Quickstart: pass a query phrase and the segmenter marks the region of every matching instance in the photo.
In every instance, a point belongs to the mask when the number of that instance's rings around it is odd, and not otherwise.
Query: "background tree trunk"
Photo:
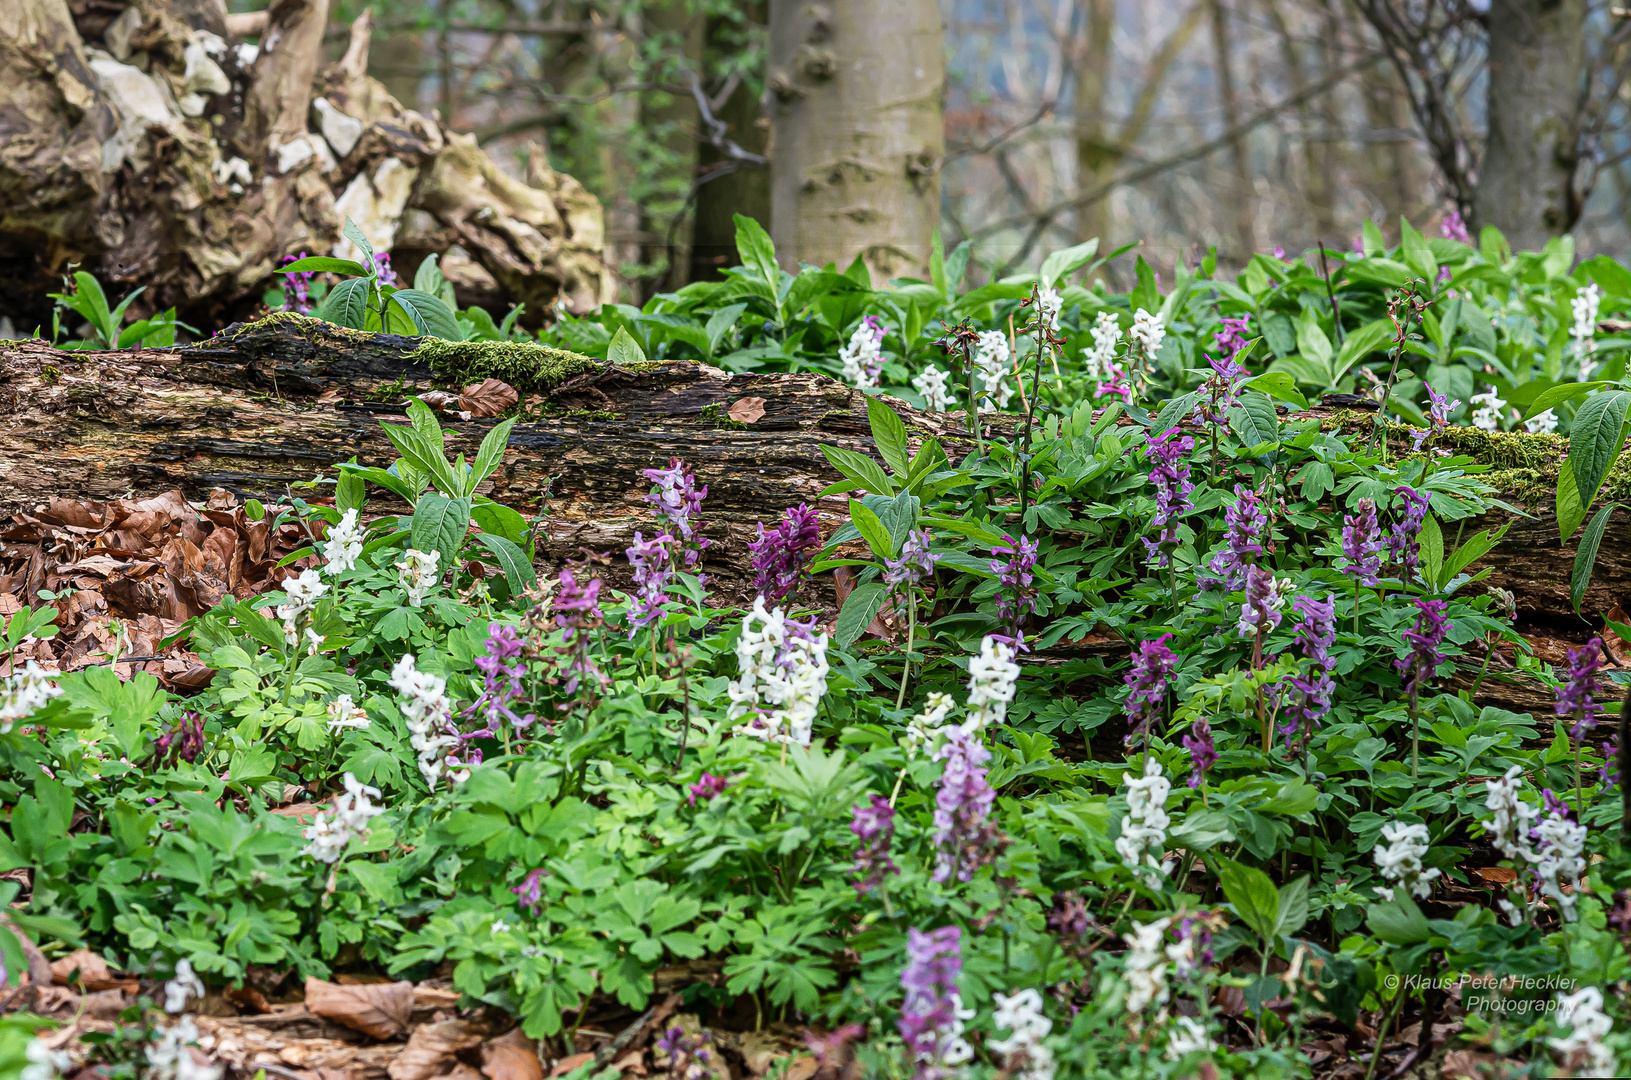
[[[661,143],[673,164],[672,177],[689,182],[697,173],[699,113],[694,99],[688,92],[648,91],[641,98],[640,123],[646,137]],[[641,259],[648,265],[664,265],[663,277],[650,280],[647,292],[675,291],[686,283],[690,264],[691,217],[684,205],[684,191],[672,199],[673,206],[654,206],[647,201],[642,229],[647,241]],[[662,0],[647,6],[644,15],[646,37],[659,40],[663,53],[673,61],[682,59],[689,70],[701,66],[706,19],[685,0]],[[671,82],[683,83],[683,77],[668,76]]]
[[[940,169],[944,156],[942,101],[945,81],[941,14],[937,0],[836,0],[822,5],[800,0],[770,0],[770,94],[774,97],[771,183],[772,233],[783,268],[795,271],[799,262],[845,264],[862,255],[877,282],[905,273],[925,277],[931,240],[940,218]]]
[[[734,214],[742,214],[759,222],[768,232],[772,226],[769,169],[741,165],[706,142],[699,147],[698,180],[693,217],[690,281],[719,279],[722,270],[737,263]],[[715,110],[715,117],[726,125],[725,135],[747,152],[762,155],[767,152],[769,125],[760,95],[753,92],[744,79]],[[710,19],[705,38],[705,57],[740,48],[735,24],[719,18]],[[768,24],[768,5],[761,0],[745,3],[747,22],[761,26]],[[704,63],[704,70],[713,70],[714,64]]]
[[[1488,15],[1488,133],[1474,205],[1474,225],[1492,224],[1501,229],[1514,250],[1540,250],[1548,239],[1573,228],[1581,209],[1573,187],[1578,163],[1577,128],[1585,54],[1586,0],[1491,0]]]

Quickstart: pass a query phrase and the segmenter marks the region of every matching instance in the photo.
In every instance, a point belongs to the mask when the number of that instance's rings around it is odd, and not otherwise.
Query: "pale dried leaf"
[[[733,403],[728,410],[728,415],[732,420],[747,424],[753,423],[765,415],[765,399],[761,397],[745,397]]]
[[[463,1020],[452,1020],[446,1022],[422,1025],[413,1031],[406,1046],[386,1068],[391,1080],[431,1080],[452,1070],[455,1064],[454,1055],[478,1045],[482,1042],[481,1032],[473,1025]]]
[[[93,951],[86,949],[79,949],[52,962],[51,967],[54,984],[68,986],[71,978],[77,969],[79,983],[89,989],[92,982],[111,982],[113,977],[106,961]]]
[[[594,1054],[588,1053],[580,1053],[567,1056],[558,1060],[549,1074],[551,1078],[562,1076],[585,1064],[594,1061]],[[393,1073],[393,1080],[401,1080],[401,1078],[396,1078]]]
[[[450,989],[422,982],[414,987],[414,1002],[416,1008],[438,1009],[456,1007],[462,995]]]
[[[457,406],[459,399],[457,395],[444,391],[428,391],[418,395],[419,399],[433,410],[441,411]]]
[[[516,405],[519,399],[518,392],[511,386],[495,378],[488,378],[479,383],[466,386],[460,395],[459,402],[460,408],[467,411],[474,417],[495,417]]]
[[[544,1080],[544,1069],[536,1051],[536,1042],[525,1036],[519,1027],[504,1035],[483,1045],[481,1072],[490,1080]]]
[[[406,1030],[410,1020],[414,1001],[412,984],[405,981],[393,983],[343,986],[308,977],[305,990],[305,1006],[312,1013],[379,1039],[388,1039]]]

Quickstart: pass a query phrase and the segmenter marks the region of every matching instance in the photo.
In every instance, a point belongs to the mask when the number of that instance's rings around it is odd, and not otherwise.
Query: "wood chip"
[[[311,1013],[382,1040],[397,1036],[408,1028],[414,1004],[413,985],[405,981],[384,984],[340,985],[309,977],[305,986],[305,1005]]]
[[[479,383],[466,386],[459,397],[459,408],[467,411],[474,417],[493,417],[501,414],[517,404],[519,397],[515,389],[498,379],[488,378]]]
[[[732,420],[747,424],[754,423],[765,415],[765,399],[761,397],[745,397],[733,403],[728,410],[728,415]]]

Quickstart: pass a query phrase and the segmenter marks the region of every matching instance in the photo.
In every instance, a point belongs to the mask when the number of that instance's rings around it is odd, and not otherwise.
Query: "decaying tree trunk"
[[[326,64],[322,50],[330,0],[275,0],[262,18],[226,17],[223,0],[100,0],[71,9],[66,0],[5,0],[0,5],[0,312],[25,331],[50,320],[50,292],[70,262],[93,271],[116,293],[147,286],[133,307],[142,314],[174,305],[200,326],[254,305],[285,254],[346,252],[340,233],[346,215],[354,219],[378,250],[393,250],[409,272],[419,256],[460,244],[470,257],[471,285],[497,288],[535,313],[557,301],[579,310],[613,296],[614,283],[601,258],[603,230],[599,203],[569,177],[537,169],[530,185],[503,174],[472,139],[402,106],[365,72],[372,17],[366,13],[354,24],[348,50],[336,64]],[[234,39],[229,27],[258,38],[258,45]]]
[[[708,570],[722,599],[742,600],[751,576],[747,550],[758,522],[774,523],[785,509],[804,502],[817,508],[826,535],[847,519],[847,496],[820,497],[821,489],[841,479],[819,450],[824,443],[873,454],[863,394],[822,375],[734,375],[686,360],[620,367],[538,345],[446,342],[359,333],[298,316],[282,315],[229,329],[203,345],[171,350],[61,353],[35,341],[0,344],[0,514],[32,515],[52,499],[96,500],[154,496],[177,489],[198,503],[218,488],[271,501],[347,459],[383,467],[396,457],[380,421],[404,422],[405,395],[492,376],[518,389],[526,418],[513,428],[504,464],[483,493],[538,518],[539,568],[548,571],[588,551],[617,553],[652,522],[643,470],[683,457],[708,489],[704,512]],[[1538,499],[1529,520],[1495,513],[1463,530],[1510,523],[1506,540],[1485,563],[1494,573],[1478,590],[1497,584],[1516,593],[1522,629],[1543,658],[1561,664],[1565,645],[1578,644],[1602,625],[1603,614],[1631,599],[1631,529],[1606,534],[1580,620],[1569,609],[1567,579],[1575,545],[1560,546],[1548,499]],[[1519,434],[1496,466],[1538,493],[1562,461],[1562,441]],[[1478,701],[1531,712],[1547,708],[1551,693],[1535,679],[1509,677],[1510,665],[1499,660],[1479,692]],[[894,401],[913,442],[933,434],[956,461],[969,448],[962,414],[922,414]],[[494,420],[466,420],[446,411],[447,453],[471,456]],[[1091,653],[1119,660],[1128,646],[1107,630],[1049,651],[1042,662]],[[1332,408],[1313,411],[1334,425],[1352,420]],[[16,558],[6,539],[21,534],[0,532],[0,560]],[[389,494],[376,492],[372,509],[391,510]],[[830,580],[816,602],[835,605]],[[1013,418],[986,418],[991,426],[1011,425]]]

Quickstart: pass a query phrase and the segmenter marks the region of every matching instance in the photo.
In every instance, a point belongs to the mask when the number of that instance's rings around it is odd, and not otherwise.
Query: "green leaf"
[[[1299,319],[1297,325],[1297,340],[1299,353],[1323,370],[1330,371],[1330,360],[1333,354],[1333,349],[1329,339],[1319,324],[1318,318],[1311,309],[1305,309]]]
[[[519,545],[526,539],[528,528],[525,518],[513,509],[490,500],[478,497],[473,504],[471,520],[484,532],[502,536]]]
[[[718,348],[719,344],[747,307],[747,303],[738,303],[720,309],[711,315],[704,328],[709,342],[707,353],[711,358]]]
[[[455,315],[440,299],[430,293],[414,289],[399,289],[390,296],[389,302],[392,309],[400,310],[408,317],[419,336],[426,336],[455,341],[462,340],[462,335]]]
[[[1215,846],[1235,839],[1235,832],[1228,817],[1216,811],[1191,811],[1168,835],[1174,844],[1193,852],[1204,852]]]
[[[445,279],[438,265],[439,255],[434,252],[422,260],[416,271],[412,289],[434,295],[439,295]]]
[[[1582,535],[1577,550],[1571,576],[1570,591],[1571,607],[1579,615],[1584,594],[1589,584],[1600,545],[1609,520],[1615,510],[1620,509],[1620,504],[1612,503],[1600,509]]]
[[[882,583],[873,582],[857,586],[846,599],[835,626],[834,641],[841,648],[847,648],[859,639],[876,616],[885,598],[886,590]]]
[[[372,264],[373,258],[375,253],[370,242],[360,229],[348,216],[343,227],[343,236],[352,242],[364,254],[364,260],[371,265],[364,273],[373,274]]]
[[[285,274],[311,272],[330,272],[365,278],[371,274],[370,269],[354,261],[325,256],[311,256],[296,261],[280,268],[277,272]]]
[[[1071,247],[1052,252],[1042,262],[1039,276],[1043,284],[1050,287],[1056,286],[1061,279],[1091,261],[1097,253],[1099,242],[1097,237]]]
[[[1364,255],[1368,257],[1373,257],[1379,254],[1385,255],[1387,250],[1387,244],[1379,228],[1373,220],[1367,218],[1362,225],[1361,241]]]
[[[1273,937],[1287,937],[1299,931],[1307,922],[1309,915],[1308,893],[1310,879],[1306,875],[1293,881],[1280,891]]]
[[[1384,942],[1395,945],[1412,945],[1427,941],[1431,936],[1431,930],[1426,919],[1404,888],[1396,887],[1393,901],[1369,905],[1367,912],[1367,924],[1373,933]]]
[[[414,509],[410,546],[420,551],[436,551],[440,553],[439,568],[444,572],[454,565],[471,520],[471,501],[468,497],[452,498],[439,494],[429,493],[420,497]]]
[[[492,533],[483,532],[475,534],[474,540],[489,550],[499,562],[504,572],[513,597],[537,586],[537,575],[525,553],[516,543],[502,536]]]
[[[822,444],[819,449],[837,471],[849,479],[864,486],[868,491],[877,494],[894,495],[896,488],[880,466],[869,457],[844,448]]]
[[[1225,895],[1245,923],[1266,942],[1271,942],[1278,921],[1281,903],[1280,894],[1267,874],[1263,871],[1220,857],[1218,877]]]
[[[1570,432],[1568,458],[1572,465],[1581,507],[1588,509],[1618,455],[1626,437],[1627,414],[1631,409],[1631,392],[1619,390],[1605,390],[1587,398],[1576,412]]]
[[[1390,287],[1402,286],[1413,279],[1415,275],[1410,267],[1390,259],[1371,257],[1349,264],[1346,268],[1346,273],[1349,280],[1378,284]]]
[[[1446,556],[1441,581],[1446,584],[1472,563],[1492,550],[1507,531],[1508,527],[1504,525],[1493,533],[1489,530],[1482,530],[1466,541],[1452,554]]]
[[[1277,441],[1279,429],[1278,416],[1270,399],[1264,394],[1253,391],[1241,394],[1236,405],[1230,408],[1228,417],[1230,426],[1247,448]]]
[[[318,311],[321,318],[338,325],[358,330],[365,329],[369,312],[369,302],[372,291],[372,281],[368,278],[359,277],[343,281],[328,293]]]
[[[1421,277],[1430,282],[1434,280],[1438,272],[1438,263],[1424,237],[1405,220],[1401,216],[1401,246],[1400,253],[1405,262]]]
[[[1621,298],[1631,298],[1631,271],[1607,255],[1601,255],[1582,263],[1579,269],[1583,271],[1595,281],[1606,294]]]
[[[1566,543],[1585,519],[1586,514],[1579,501],[1578,487],[1575,482],[1571,460],[1565,459],[1559,474],[1555,503],[1555,515],[1558,521],[1561,542]]]
[[[877,398],[868,396],[866,402],[870,428],[877,449],[892,473],[898,478],[903,478],[908,474],[907,434],[903,421],[889,406]]]
[[[1375,320],[1348,334],[1335,360],[1332,370],[1333,381],[1340,380],[1354,364],[1361,361],[1372,353],[1381,349],[1393,337],[1394,329],[1390,321],[1384,318]]]
[[[1429,514],[1424,520],[1418,539],[1424,580],[1434,588],[1440,587],[1440,577],[1444,562],[1444,542],[1441,528],[1433,515]]]
[[[734,214],[733,218],[735,225],[735,240],[739,256],[744,266],[754,271],[768,287],[772,299],[778,295],[780,280],[780,270],[776,260],[774,245],[769,235],[757,221],[740,214]]]
[[[1293,816],[1298,816],[1314,809],[1318,801],[1318,789],[1302,781],[1295,780],[1285,783],[1276,794],[1258,807],[1259,812]]]
[[[473,495],[477,487],[498,468],[508,444],[509,435],[516,422],[513,417],[499,423],[484,437],[473,463],[462,494]]]
[[[882,559],[894,557],[894,549],[889,530],[883,524],[879,516],[859,500],[851,499],[849,503],[851,521],[876,557]]]
[[[1152,269],[1140,255],[1135,258],[1135,286],[1128,299],[1133,312],[1142,309],[1153,314],[1159,310],[1160,304],[1159,290]]]
[[[608,348],[608,359],[613,365],[622,366],[643,363],[648,359],[643,349],[625,327],[619,327]]]
[[[342,470],[336,482],[336,507],[342,515],[348,510],[361,508],[366,503],[366,487],[364,479],[355,473]]]
[[[94,276],[84,271],[79,271],[74,274],[78,296],[86,305],[86,312],[88,320],[107,342],[111,343],[116,340],[118,327],[113,324],[105,294],[100,284]]]
[[[1243,388],[1254,389],[1302,409],[1308,408],[1308,401],[1295,387],[1295,380],[1291,374],[1281,371],[1271,371],[1244,382]]]
[[[1547,389],[1535,397],[1523,417],[1526,420],[1577,397],[1583,396],[1592,391],[1602,389],[1612,385],[1606,382],[1586,382],[1561,384]]]
[[[963,240],[947,258],[945,264],[946,299],[951,299],[960,286],[972,253],[973,246],[972,241]]]

